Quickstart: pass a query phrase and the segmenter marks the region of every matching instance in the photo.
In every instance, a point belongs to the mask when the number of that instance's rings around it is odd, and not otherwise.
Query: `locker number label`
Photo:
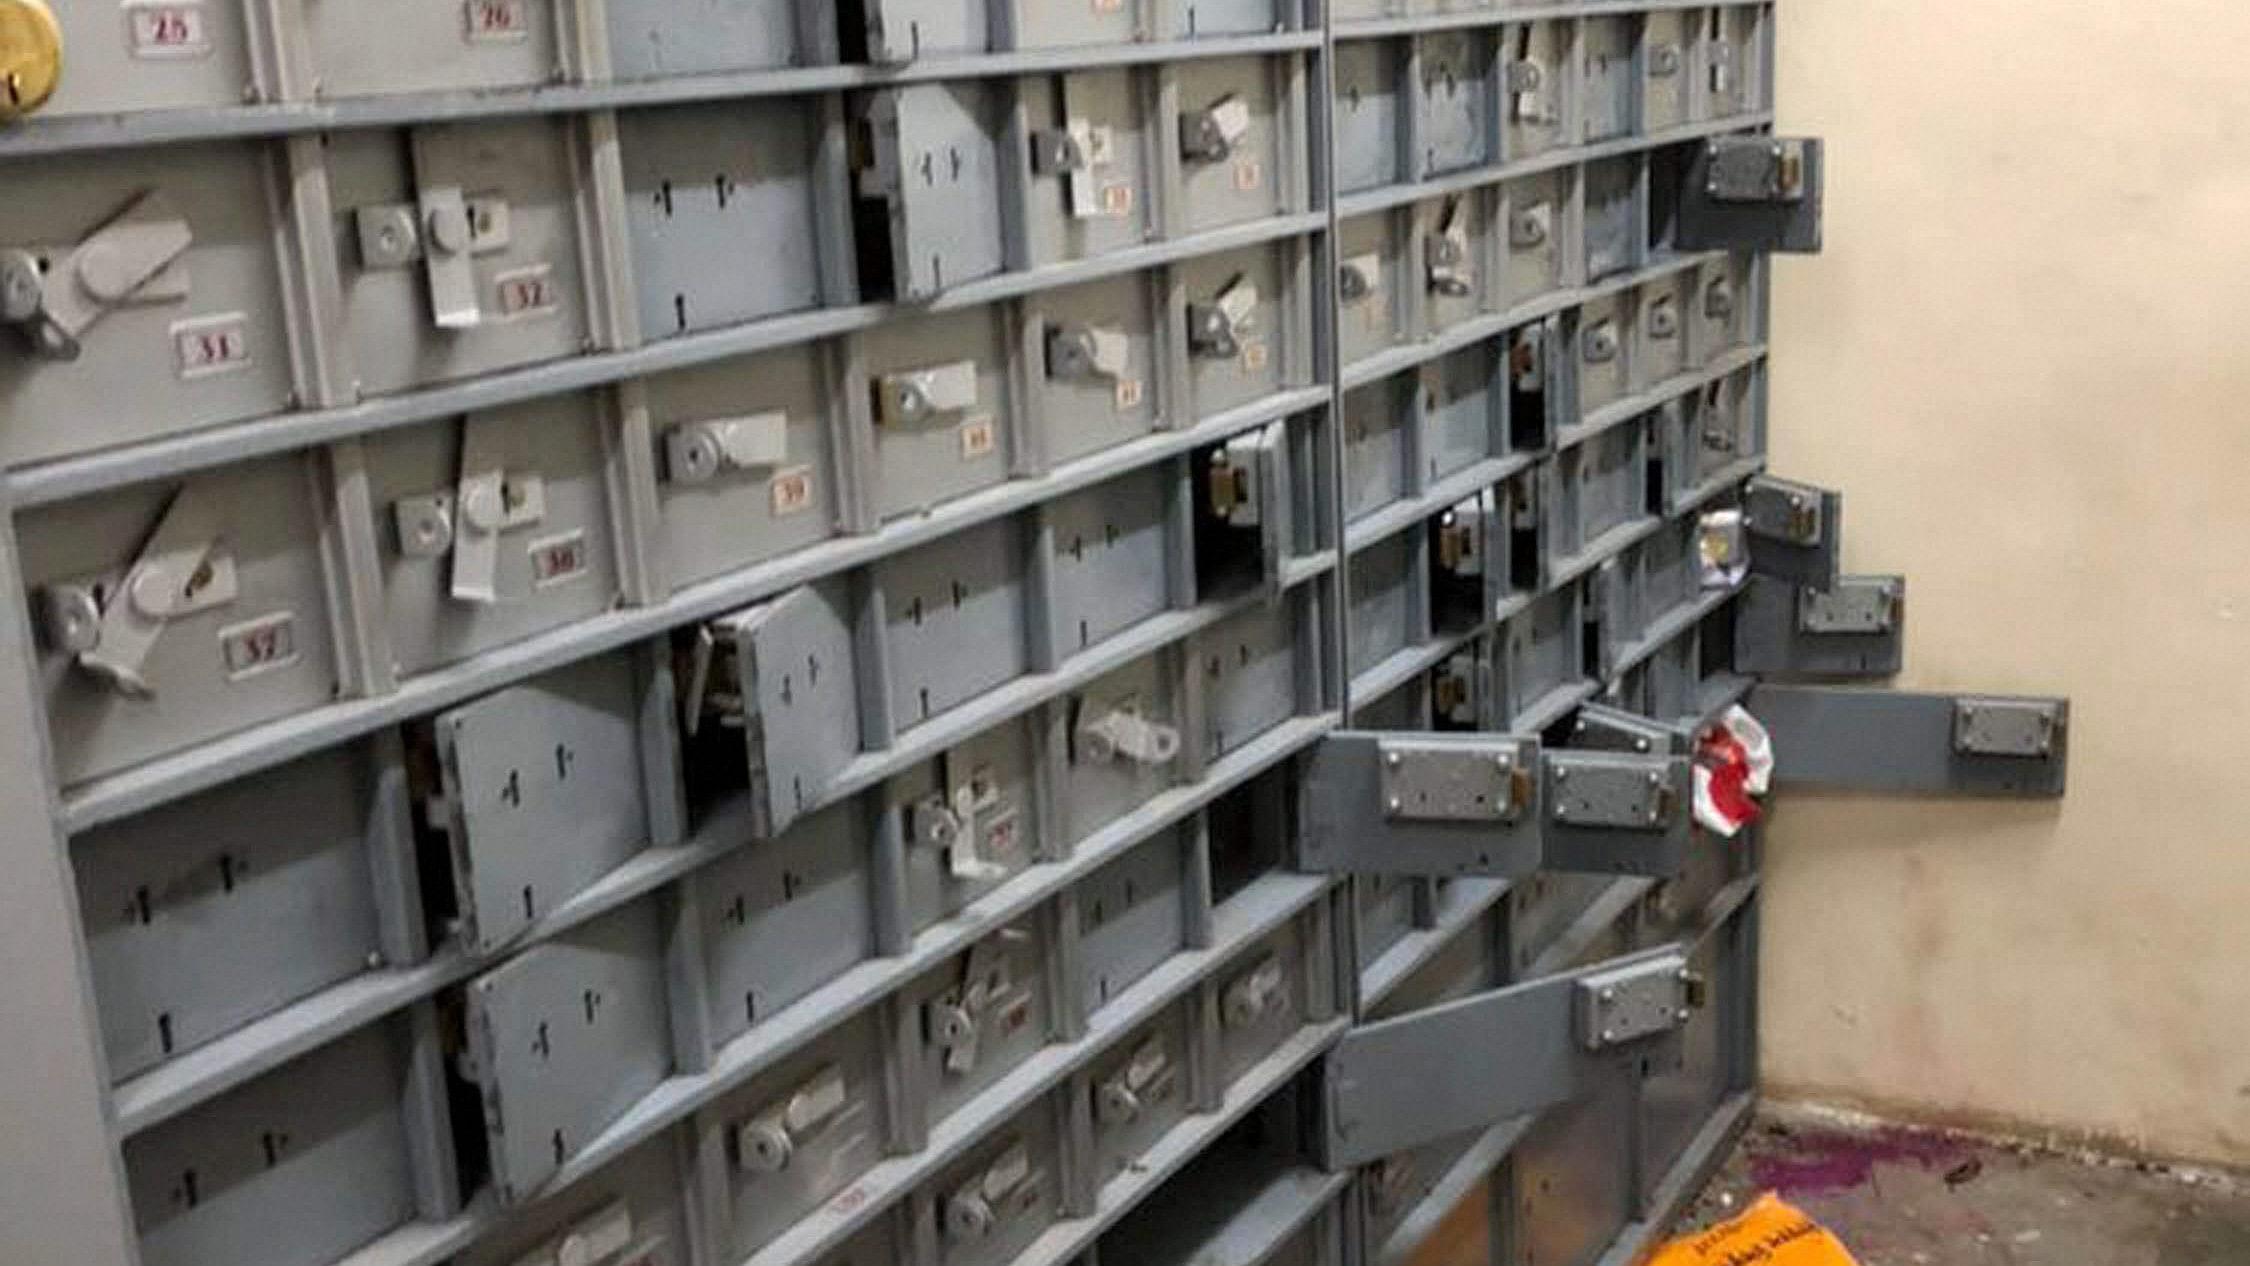
[[[226,673],[231,681],[240,681],[296,663],[299,656],[294,612],[284,611],[223,628],[218,633]]]
[[[809,510],[814,502],[814,490],[811,467],[799,466],[779,472],[772,477],[770,490],[771,510],[774,517],[785,517]]]
[[[974,460],[992,453],[997,445],[996,425],[990,415],[978,415],[964,421],[960,428],[959,439],[962,461]]]
[[[498,310],[504,319],[531,319],[551,315],[557,310],[558,300],[551,265],[538,265],[501,274],[494,279]]]
[[[534,588],[548,588],[582,578],[588,571],[588,553],[584,530],[576,530],[536,540],[528,546]]]
[[[1245,372],[1256,373],[1263,372],[1269,363],[1270,353],[1266,341],[1262,339],[1251,339],[1244,342],[1241,354],[1242,365]]]
[[[514,43],[529,39],[530,21],[528,0],[466,0],[465,21],[467,39],[473,43]]]
[[[175,323],[171,328],[176,374],[181,380],[194,380],[247,369],[251,363],[246,316],[239,312]]]
[[[1126,412],[1139,407],[1145,399],[1145,387],[1143,379],[1133,378],[1117,380],[1114,390],[1115,409],[1120,412]]]
[[[1100,209],[1105,216],[1119,218],[1128,216],[1132,213],[1134,202],[1134,189],[1129,183],[1113,183],[1103,186],[1099,194]]]
[[[1237,190],[1243,192],[1257,191],[1263,185],[1263,174],[1262,163],[1256,160],[1241,160],[1234,165],[1234,183]]]
[[[1124,6],[1124,0],[1091,0],[1092,11],[1098,14],[1113,14],[1121,11]]]
[[[128,45],[131,56],[141,59],[191,59],[207,56],[212,48],[204,3],[196,2],[132,3],[126,6]]]

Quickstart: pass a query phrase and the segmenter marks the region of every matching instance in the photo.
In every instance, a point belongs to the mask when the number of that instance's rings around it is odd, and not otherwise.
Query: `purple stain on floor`
[[[1926,1169],[1952,1170],[1973,1153],[1962,1141],[1939,1134],[1894,1128],[1869,1135],[1803,1130],[1756,1141],[1749,1160],[1752,1177],[1759,1186],[1788,1196],[1813,1195],[1847,1190],[1866,1184],[1879,1165],[1917,1165]]]

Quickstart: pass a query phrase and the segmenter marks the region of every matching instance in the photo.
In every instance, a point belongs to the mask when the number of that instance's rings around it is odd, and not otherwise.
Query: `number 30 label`
[[[128,29],[129,51],[133,57],[145,59],[200,58],[212,50],[203,3],[188,2],[158,3],[129,3],[125,9]]]

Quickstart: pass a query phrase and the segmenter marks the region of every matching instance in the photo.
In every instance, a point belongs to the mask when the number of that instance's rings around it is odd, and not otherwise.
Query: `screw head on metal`
[[[1647,775],[1647,783],[1652,787],[1658,787],[1662,785],[1663,779],[1660,773],[1652,772]]]
[[[1684,1007],[1677,1010],[1674,1014],[1677,1021],[1684,1023],[1690,1019],[1690,1011]]]
[[[1600,1001],[1607,1003],[1615,1002],[1617,997],[1616,991],[1614,987],[1604,987],[1599,994]]]
[[[1401,799],[1394,797],[1387,801],[1387,811],[1394,814],[1401,812],[1403,808],[1403,803]]]
[[[1403,758],[1401,754],[1396,752],[1387,753],[1386,760],[1386,764],[1392,768],[1397,768],[1401,766],[1403,762]]]

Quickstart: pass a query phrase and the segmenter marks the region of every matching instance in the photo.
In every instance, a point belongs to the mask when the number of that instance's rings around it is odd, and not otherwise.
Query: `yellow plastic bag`
[[[1769,1192],[1760,1196],[1746,1211],[1734,1219],[1674,1241],[1659,1250],[1646,1266],[1858,1266],[1853,1257],[1833,1235],[1801,1211]]]

